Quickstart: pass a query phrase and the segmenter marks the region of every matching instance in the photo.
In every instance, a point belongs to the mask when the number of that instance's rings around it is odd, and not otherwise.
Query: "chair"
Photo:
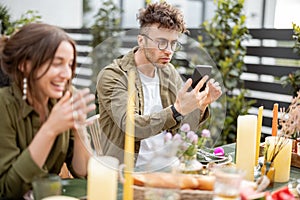
[[[100,115],[98,114],[87,119],[85,124],[83,127],[83,136],[85,137],[84,144],[87,145],[88,150],[93,151],[90,153],[97,155],[95,156],[99,156],[103,155],[103,152],[101,146],[101,139],[102,133],[100,125],[99,120]],[[86,140],[87,138],[87,142]]]

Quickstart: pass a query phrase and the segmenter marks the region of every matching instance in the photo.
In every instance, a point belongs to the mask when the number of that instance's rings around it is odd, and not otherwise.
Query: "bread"
[[[198,175],[186,174],[175,174],[158,172],[156,173],[134,174],[133,176],[134,180],[134,184],[140,186],[158,187],[161,188],[171,188],[190,189],[209,190],[213,190],[213,186],[215,181],[215,177],[213,176]]]
[[[215,176],[203,175],[199,175],[197,176],[196,177],[198,182],[198,186],[197,189],[202,190],[207,190],[212,191],[214,188],[215,178],[216,180]]]

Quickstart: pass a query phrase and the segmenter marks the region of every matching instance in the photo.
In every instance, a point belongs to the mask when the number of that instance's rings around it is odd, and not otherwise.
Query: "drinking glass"
[[[87,191],[88,199],[91,200],[105,199],[106,200],[116,200],[117,198],[118,180],[119,164],[119,160],[117,158],[109,156],[94,156],[90,158],[88,165],[88,174]]]
[[[214,186],[214,193],[213,200],[239,200],[240,198],[240,187],[242,179],[244,175],[244,171],[241,170],[236,168],[230,167],[221,167],[213,170],[215,175],[216,179]]]
[[[50,174],[48,175],[34,178],[34,179],[32,183],[33,189],[34,200],[40,200],[44,198],[45,197],[57,195],[61,195],[62,191],[62,187],[61,180],[59,176],[55,174]]]
[[[146,171],[143,173],[149,173],[149,177],[153,177],[148,179],[145,184],[145,200],[180,200],[180,194],[179,173],[179,169],[180,163],[177,157],[174,154],[177,152],[173,149],[177,150],[174,144],[165,145],[162,147],[155,146],[153,143],[152,145],[156,151],[154,151],[152,157],[145,167]],[[160,177],[166,177],[161,180],[165,180],[160,182]]]

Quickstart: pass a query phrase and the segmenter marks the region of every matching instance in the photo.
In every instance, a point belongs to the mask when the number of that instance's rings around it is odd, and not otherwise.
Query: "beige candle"
[[[100,157],[91,157],[88,164],[88,175],[87,190],[87,194],[88,200],[97,200],[101,199],[110,200],[116,200],[117,198],[118,173],[118,168],[119,162],[116,158],[108,156],[102,156]]]
[[[277,182],[286,182],[289,180],[290,176],[291,157],[292,147],[292,140],[288,139],[280,138],[274,136],[270,136],[265,138],[266,143],[269,142],[270,146],[268,151],[268,155],[270,155],[274,148],[275,141],[278,141],[279,139],[283,140],[287,140],[286,145],[280,151],[276,157],[274,161],[275,174],[274,181]]]
[[[245,176],[244,178],[250,181],[254,181],[254,170],[255,162],[256,150],[257,120],[257,116],[255,115],[246,115],[242,116],[238,116],[237,131],[236,154],[236,167],[245,171]]]

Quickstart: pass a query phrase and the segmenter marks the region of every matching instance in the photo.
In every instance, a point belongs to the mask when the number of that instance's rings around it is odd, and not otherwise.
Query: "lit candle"
[[[277,182],[286,182],[289,180],[290,176],[291,157],[292,151],[292,140],[288,139],[285,140],[289,140],[288,141],[284,147],[279,152],[274,161],[275,174],[274,181]],[[270,146],[268,150],[268,155],[271,155],[272,150],[273,152],[275,142],[279,140],[279,139],[284,140],[284,138],[280,137],[280,138],[272,136],[270,136],[265,138],[266,143],[269,142]]]
[[[256,144],[257,124],[257,116],[255,115],[245,115],[243,116],[239,116],[237,120],[237,132],[236,153],[236,167],[245,171],[245,176],[244,178],[250,181],[254,181],[254,172],[256,148]]]
[[[276,102],[273,107],[273,112],[272,127],[272,136],[276,136],[277,135],[278,121],[278,105]]]
[[[263,106],[260,106],[258,110],[257,126],[257,130],[256,145],[256,155],[255,164],[257,167],[258,163],[259,151],[260,147],[261,131],[262,127],[263,113]]]
[[[87,192],[88,200],[97,200],[101,199],[110,200],[116,200],[117,198],[118,172],[118,168],[119,162],[116,158],[108,156],[103,156],[99,157],[91,157],[88,164],[88,171]]]
[[[123,188],[123,200],[133,200],[133,179],[132,174],[134,166],[134,111],[135,89],[135,72],[133,71],[129,71],[128,76],[128,93],[127,114],[126,121],[125,140],[125,144],[124,159],[125,169],[124,174],[125,182]]]

